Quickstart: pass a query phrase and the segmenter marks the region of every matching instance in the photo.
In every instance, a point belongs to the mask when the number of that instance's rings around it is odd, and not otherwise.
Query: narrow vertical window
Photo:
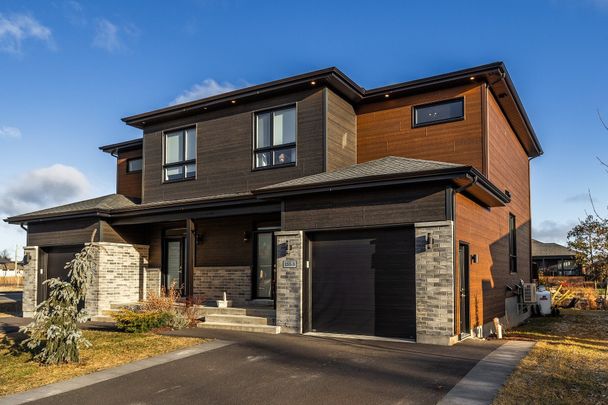
[[[295,107],[288,107],[275,110],[262,112],[255,115],[254,167],[258,168],[293,165],[296,161],[296,111]]]
[[[182,129],[165,133],[164,144],[165,149],[163,171],[164,169],[164,181],[167,182],[194,178],[196,174],[196,127]]]
[[[510,272],[513,273],[517,272],[517,239],[516,234],[517,230],[516,225],[516,218],[514,214],[509,214],[509,264]]]

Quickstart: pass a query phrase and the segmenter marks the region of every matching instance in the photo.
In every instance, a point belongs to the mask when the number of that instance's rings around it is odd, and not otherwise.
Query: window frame
[[[516,217],[513,213],[509,213],[508,221],[509,231],[509,249],[508,253],[509,257],[509,271],[512,275],[518,272],[517,265],[517,226]]]
[[[298,150],[297,146],[298,142],[298,102],[294,103],[290,103],[257,110],[252,112],[252,167],[252,171],[267,170],[280,168],[297,166],[297,160]],[[294,108],[295,118],[295,133],[294,135],[295,141],[278,145],[272,145],[274,138],[274,119],[270,120],[270,131],[271,138],[270,140],[271,146],[257,148],[257,118],[259,114],[272,113],[278,111]],[[275,164],[257,167],[256,164],[256,154],[264,152],[273,152],[282,149],[294,149],[295,157],[295,161],[282,164]]]
[[[452,122],[465,120],[466,113],[466,109],[465,96],[459,97],[437,101],[432,102],[423,104],[412,105],[411,112],[412,128],[416,128]],[[421,108],[431,107],[439,105],[451,103],[456,101],[462,102],[462,116],[439,120],[431,122],[421,123],[416,123],[416,109]]]
[[[197,157],[198,131],[198,124],[193,125],[187,125],[164,130],[162,132],[162,160],[161,181],[163,184],[168,183],[172,183],[195,180],[198,174]],[[182,152],[185,160],[167,164],[166,161],[167,154],[166,145],[167,134],[181,131],[184,139]],[[186,139],[185,133],[189,129],[194,129],[194,151],[195,159],[185,159],[187,150]],[[166,168],[183,167],[184,173],[184,177],[182,178],[170,180],[166,179]],[[186,167],[193,163],[195,168],[193,177],[186,177]]]
[[[143,157],[141,156],[139,157],[128,158],[126,161],[126,173],[129,174],[137,174],[142,173],[143,170]],[[130,170],[129,167],[130,162],[135,161],[135,160],[139,160],[142,162],[141,164],[141,168],[138,170]]]

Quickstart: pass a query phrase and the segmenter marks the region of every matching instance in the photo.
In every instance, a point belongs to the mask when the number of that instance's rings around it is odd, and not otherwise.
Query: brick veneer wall
[[[452,344],[457,340],[454,334],[454,252],[453,221],[448,221],[420,223],[415,225],[416,245],[416,322],[417,342],[447,345]],[[425,247],[428,233],[434,239],[430,248]]]
[[[285,244],[287,248],[285,257],[277,257],[276,296],[276,325],[281,327],[281,331],[295,333],[302,333],[302,301],[303,279],[303,233],[300,231],[284,231],[275,233],[278,249],[279,251],[281,245]],[[296,266],[292,268],[283,267],[286,259],[294,259]]]
[[[244,305],[247,301],[251,299],[252,286],[251,282],[252,276],[252,270],[250,266],[213,266],[209,267],[195,267],[193,274],[193,294],[201,298],[206,299],[218,300],[223,299],[224,290],[227,295],[227,299],[232,301],[233,306]]]
[[[143,298],[144,300],[151,296],[158,296],[161,291],[161,268],[146,268],[145,273],[143,291]]]
[[[121,304],[139,302],[143,297],[143,278],[148,262],[148,255],[149,247],[144,245],[135,245],[118,243],[100,242],[99,247],[97,270],[93,280],[92,287],[87,295],[85,307],[89,316],[101,315],[102,311],[111,309],[111,304]]]
[[[34,313],[37,303],[37,290],[38,268],[38,246],[24,247],[24,254],[29,255],[30,257],[29,262],[23,266],[23,275],[24,279],[23,282],[22,311],[24,317],[32,317]]]

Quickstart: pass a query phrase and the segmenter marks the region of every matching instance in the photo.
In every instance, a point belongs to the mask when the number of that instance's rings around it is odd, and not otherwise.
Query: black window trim
[[[190,124],[168,129],[162,130],[162,160],[161,183],[164,184],[196,180],[198,173],[198,169],[196,155],[197,157],[198,133],[198,124]],[[194,127],[195,133],[195,158],[178,162],[170,163],[169,164],[165,163],[166,157],[166,135],[175,132],[181,131],[184,135],[185,131]],[[184,177],[182,178],[171,180],[166,180],[165,169],[173,167],[178,167],[183,165],[184,169]],[[186,174],[185,167],[190,164],[195,164],[195,173],[193,177],[185,177]],[[185,158],[186,155],[186,143],[184,138],[184,148],[183,152]]]
[[[466,105],[464,95],[459,97],[441,100],[423,104],[413,105],[411,111],[412,128],[416,128],[446,123],[464,120],[466,115]],[[451,118],[434,121],[420,124],[416,123],[416,109],[421,108],[430,107],[443,104],[449,103],[456,101],[462,101],[462,116]]]
[[[516,217],[513,213],[509,213],[508,221],[509,233],[509,249],[508,253],[509,257],[509,271],[511,274],[515,274],[518,272],[517,265],[517,226]]]
[[[141,156],[138,157],[128,158],[126,162],[126,173],[129,174],[135,174],[142,173],[143,169],[143,157]],[[141,160],[142,162],[142,168],[138,170],[130,170],[129,167],[129,163],[135,160]]]
[[[252,171],[268,170],[272,169],[297,166],[298,156],[297,144],[298,142],[298,102],[291,102],[293,103],[288,103],[258,110],[252,112]],[[260,114],[269,113],[282,110],[290,109],[292,107],[295,111],[295,142],[292,142],[283,144],[257,148],[257,116]],[[291,148],[295,149],[295,161],[287,163],[256,167],[256,154],[280,149],[291,149]],[[271,144],[274,136],[274,121],[270,119],[271,139]]]

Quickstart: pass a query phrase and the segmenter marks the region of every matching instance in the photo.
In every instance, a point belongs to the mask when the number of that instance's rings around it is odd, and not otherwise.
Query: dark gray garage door
[[[65,268],[66,263],[72,260],[78,252],[82,249],[83,245],[78,245],[76,246],[68,246],[50,247],[42,248],[40,251],[41,268],[43,272],[38,279],[38,302],[40,303],[48,297],[48,289],[46,284],[42,284],[43,281],[52,278],[58,278],[62,280],[68,280],[68,272]]]
[[[311,269],[311,324],[313,331],[407,338],[415,338],[415,279],[414,232],[413,228],[396,228],[391,229],[339,232],[324,232],[310,235],[312,264]]]

